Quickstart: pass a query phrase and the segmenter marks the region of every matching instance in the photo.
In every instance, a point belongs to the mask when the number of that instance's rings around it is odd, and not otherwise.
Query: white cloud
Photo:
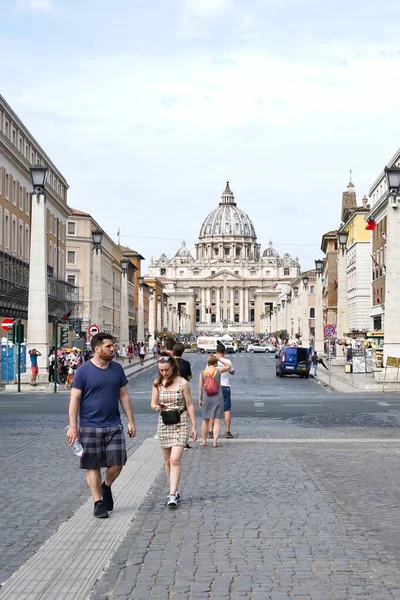
[[[54,9],[53,0],[17,0],[16,6],[20,10],[42,13],[51,13]]]
[[[225,11],[229,7],[230,1],[228,0],[186,0],[185,6],[187,14],[202,18],[208,18]]]

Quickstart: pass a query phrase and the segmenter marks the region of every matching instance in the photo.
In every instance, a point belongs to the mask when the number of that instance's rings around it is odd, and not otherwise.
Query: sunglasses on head
[[[171,357],[167,356],[163,356],[158,358],[158,362],[169,362]]]

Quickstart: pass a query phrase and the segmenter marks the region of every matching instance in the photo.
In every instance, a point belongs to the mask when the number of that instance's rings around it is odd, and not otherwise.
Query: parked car
[[[276,375],[282,377],[288,374],[295,374],[300,376],[300,378],[308,378],[311,365],[311,349],[305,348],[284,346],[281,350],[276,365]]]
[[[272,344],[266,344],[267,351],[266,349],[266,351],[270,353],[275,353],[276,349],[276,347]]]
[[[249,344],[247,348],[247,352],[253,353],[257,352],[258,353],[265,353],[269,350],[267,350],[267,346],[263,344]]]

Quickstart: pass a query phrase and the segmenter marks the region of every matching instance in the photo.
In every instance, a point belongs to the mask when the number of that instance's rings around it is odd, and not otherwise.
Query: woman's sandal
[[[207,446],[206,445],[206,441],[204,440],[202,440],[201,445],[203,447]]]
[[[213,443],[213,447],[215,448],[219,447],[219,445],[218,441],[216,441]]]

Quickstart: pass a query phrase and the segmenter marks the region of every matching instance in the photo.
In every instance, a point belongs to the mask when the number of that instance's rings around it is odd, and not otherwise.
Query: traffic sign
[[[164,333],[167,333],[168,331],[168,327],[164,327],[163,330]]]
[[[93,336],[99,333],[100,333],[100,328],[95,324],[93,324],[88,327],[87,331],[89,335],[89,336]]]
[[[324,333],[326,337],[332,337],[334,336],[336,332],[336,327],[333,325],[329,324],[324,327]]]
[[[7,332],[11,330],[13,326],[14,322],[13,319],[9,318],[4,318],[1,322],[1,326],[2,330]]]

